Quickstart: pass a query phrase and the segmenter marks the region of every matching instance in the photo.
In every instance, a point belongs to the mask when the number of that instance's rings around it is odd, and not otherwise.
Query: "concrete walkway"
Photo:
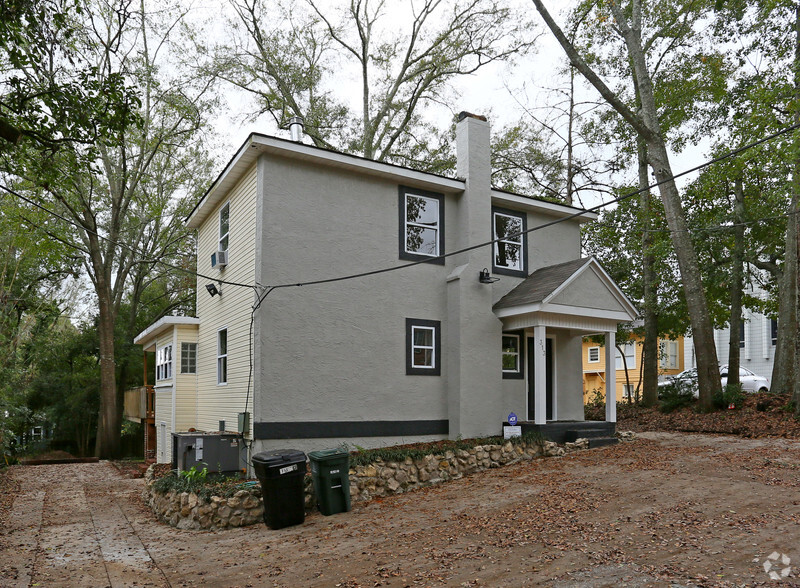
[[[136,505],[143,480],[124,479],[108,461],[94,464],[69,464],[30,466],[17,469],[14,474],[26,490],[15,500],[6,529],[0,530],[0,546],[4,554],[0,561],[0,586],[100,586],[169,585],[165,577],[153,561],[135,528],[135,518],[148,518],[148,513]]]

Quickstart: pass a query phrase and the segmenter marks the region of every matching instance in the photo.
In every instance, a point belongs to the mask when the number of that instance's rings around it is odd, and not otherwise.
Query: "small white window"
[[[634,385],[630,384],[623,384],[623,393],[624,399],[629,400],[634,399],[635,389]]]
[[[594,347],[588,347],[588,363],[598,363],[600,360],[600,349],[598,345]]]
[[[660,361],[662,369],[678,369],[679,365],[678,350],[678,341],[667,340],[665,341],[660,341],[659,345],[660,349]]]
[[[156,360],[156,381],[171,379],[173,374],[172,369],[172,363],[173,359],[172,354],[172,345],[168,344],[158,349]]]
[[[440,359],[441,346],[440,321],[406,318],[406,375],[424,375],[439,376],[441,372]]]
[[[636,355],[635,357],[636,346],[635,342],[630,341],[621,346],[625,355],[625,360],[624,364],[618,349],[617,348],[615,356],[616,360],[616,370],[623,370],[626,368],[629,370],[636,368]]]
[[[227,329],[222,329],[218,331],[217,373],[219,385],[226,384],[228,380],[227,375]]]
[[[219,216],[219,234],[218,251],[222,251],[227,252],[229,244],[229,224],[230,206],[228,202],[220,209]]]
[[[197,355],[197,343],[181,342],[181,374],[193,374],[197,373],[196,365]]]
[[[502,335],[502,369],[503,373],[511,373],[515,374],[520,372],[520,339],[519,335]]]

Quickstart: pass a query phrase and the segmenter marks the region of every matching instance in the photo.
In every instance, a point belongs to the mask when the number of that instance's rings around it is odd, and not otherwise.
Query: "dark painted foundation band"
[[[386,437],[424,435],[447,435],[449,431],[449,420],[439,420],[383,421],[324,421],[310,422],[306,421],[296,422],[254,422],[254,438],[262,440],[271,439],[349,438],[364,437]]]

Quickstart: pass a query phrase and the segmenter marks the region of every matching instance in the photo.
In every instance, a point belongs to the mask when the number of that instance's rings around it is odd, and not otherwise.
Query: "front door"
[[[546,370],[546,420],[552,420],[553,416],[553,366],[552,339],[546,337],[546,356],[545,360]],[[532,422],[535,418],[534,384],[535,380],[534,353],[534,339],[530,336],[527,340],[528,383],[528,420]]]

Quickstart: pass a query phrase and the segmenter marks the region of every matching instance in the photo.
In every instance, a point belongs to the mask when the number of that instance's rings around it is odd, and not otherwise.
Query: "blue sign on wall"
[[[518,419],[517,415],[515,413],[511,412],[508,416],[508,422],[510,426],[516,426]]]

